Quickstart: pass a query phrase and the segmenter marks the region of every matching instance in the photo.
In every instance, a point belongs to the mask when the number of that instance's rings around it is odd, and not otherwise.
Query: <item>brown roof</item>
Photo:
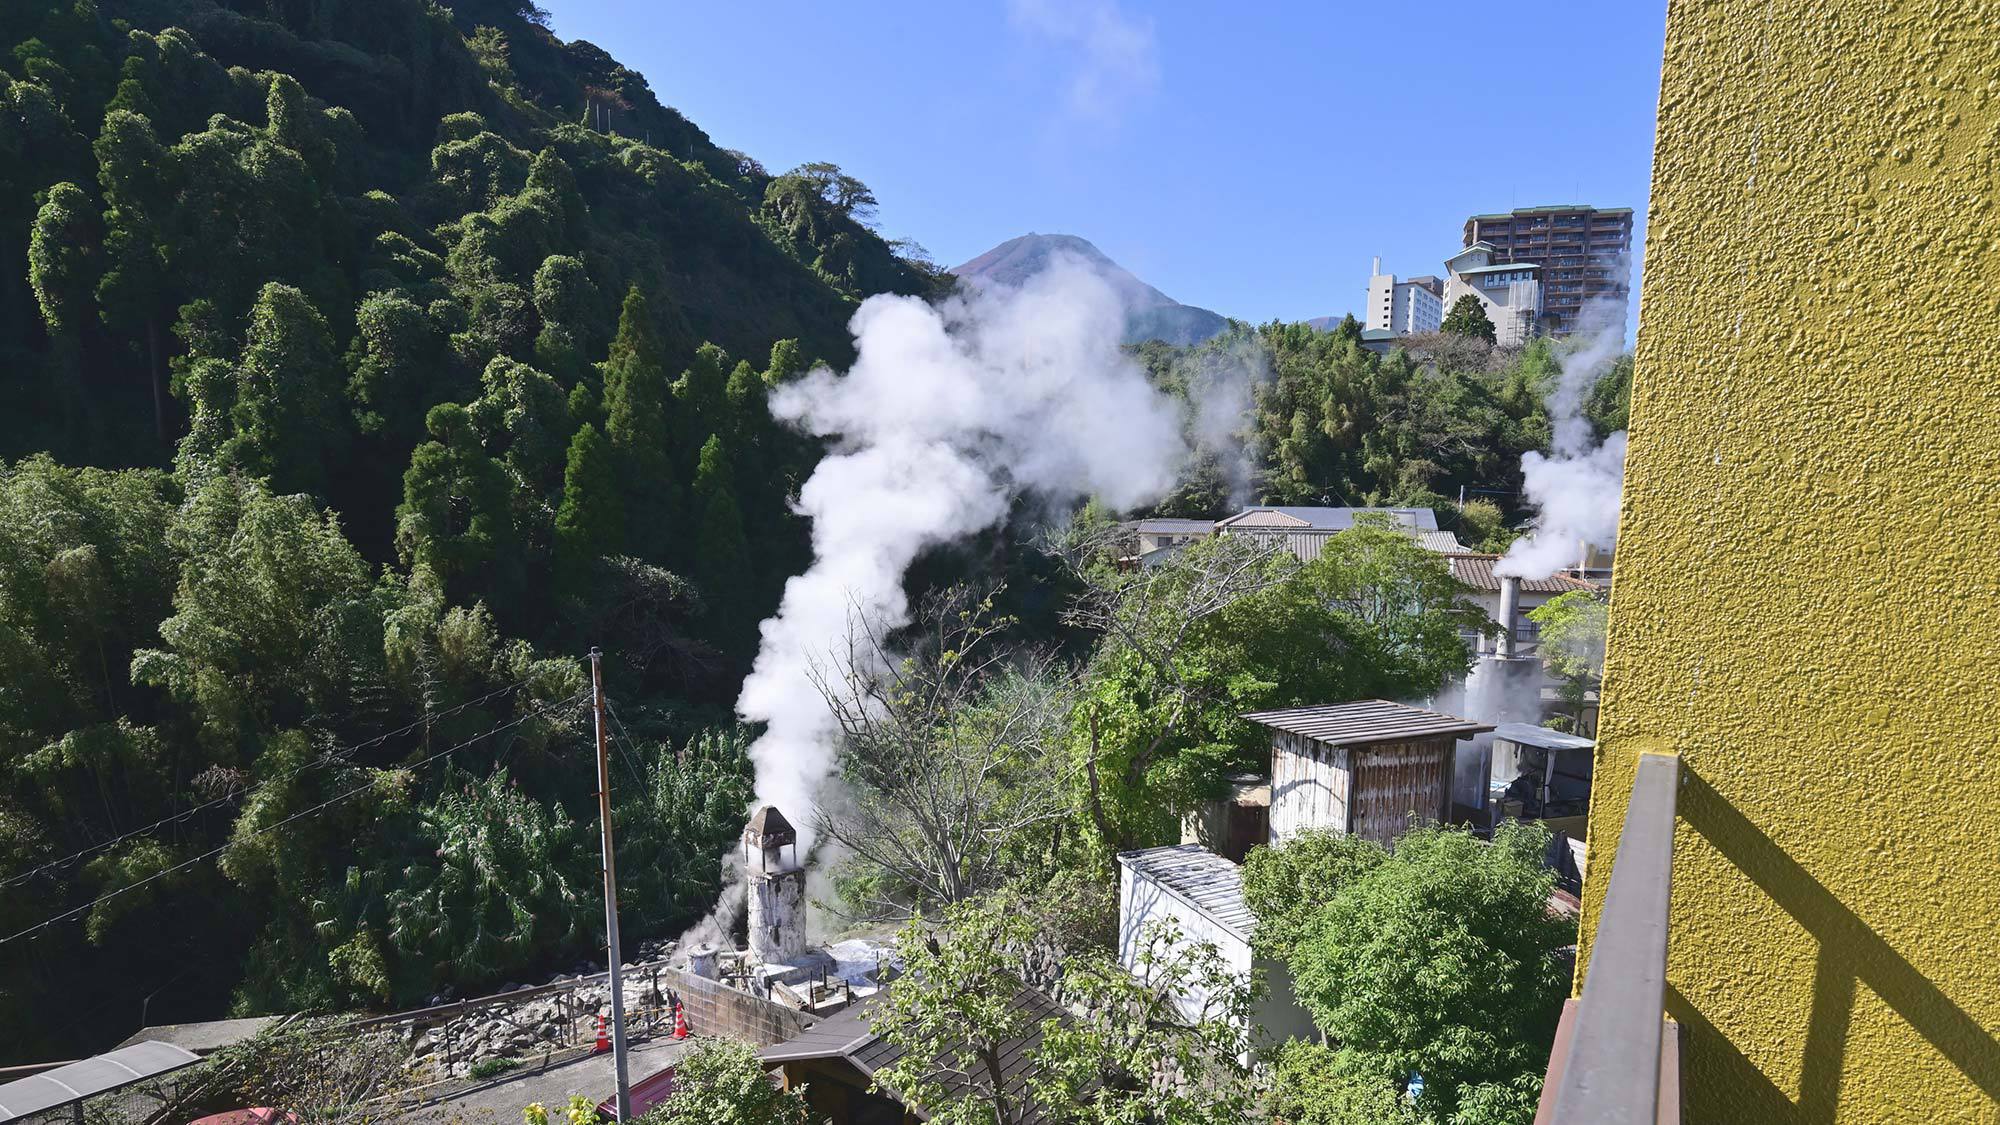
[[[1443,737],[1461,738],[1495,729],[1490,725],[1380,699],[1245,714],[1242,718],[1282,731],[1301,735],[1327,745],[1342,746]]]
[[[1496,591],[1501,589],[1500,578],[1494,574],[1494,566],[1501,556],[1493,554],[1462,553],[1449,555],[1448,559],[1453,576],[1463,583],[1477,590]],[[1597,590],[1596,585],[1559,573],[1546,578],[1521,580],[1521,590],[1526,592],[1560,594],[1577,590]]]
[[[792,1040],[759,1050],[758,1058],[766,1064],[811,1060],[843,1059],[871,1080],[879,1070],[901,1059],[905,1050],[871,1030],[867,1017],[881,996],[867,998],[818,1024]],[[1048,1019],[1069,1020],[1068,1013],[1046,995],[1022,986],[1013,997],[1011,1006],[1025,1016],[1033,1029],[1025,1035],[1000,1044],[1000,1066],[1004,1088],[1015,1097],[1024,1125],[1038,1125],[1048,1119],[1031,1095],[1031,1079],[1035,1077],[1034,1056],[1042,1041],[1041,1027]],[[921,1116],[928,1116],[922,1107],[910,1105]],[[945,1086],[952,1087],[954,1079],[944,1078]]]

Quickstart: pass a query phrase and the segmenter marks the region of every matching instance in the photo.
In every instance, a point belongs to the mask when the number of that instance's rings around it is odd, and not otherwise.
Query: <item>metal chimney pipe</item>
[[[1497,655],[1503,659],[1515,658],[1518,613],[1520,590],[1520,577],[1509,575],[1501,578],[1499,621],[1502,628],[1497,644]]]

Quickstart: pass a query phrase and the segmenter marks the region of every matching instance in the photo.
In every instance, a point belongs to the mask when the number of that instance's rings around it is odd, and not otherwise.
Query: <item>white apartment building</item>
[[[1444,284],[1439,278],[1428,276],[1400,279],[1381,271],[1380,256],[1374,258],[1366,300],[1365,329],[1388,331],[1400,336],[1434,332],[1440,327],[1444,313]]]
[[[1486,241],[1478,241],[1445,261],[1448,274],[1441,305],[1447,312],[1463,295],[1470,294],[1477,298],[1496,330],[1496,343],[1505,347],[1526,344],[1533,337],[1541,300],[1541,265],[1530,262],[1494,262],[1494,246]]]

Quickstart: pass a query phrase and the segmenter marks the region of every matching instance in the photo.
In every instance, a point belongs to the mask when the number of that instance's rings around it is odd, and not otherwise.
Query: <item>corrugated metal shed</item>
[[[1383,742],[1400,742],[1447,736],[1463,738],[1495,729],[1491,725],[1383,700],[1368,700],[1347,703],[1314,706],[1244,714],[1243,718],[1277,730],[1297,734],[1329,746],[1357,746]]]
[[[1257,919],[1245,902],[1242,889],[1242,871],[1236,864],[1193,843],[1119,853],[1119,863],[1164,889],[1247,943]]]
[[[1448,560],[1454,577],[1466,585],[1478,590],[1497,591],[1501,589],[1500,578],[1494,574],[1494,566],[1501,556],[1490,554],[1465,553],[1451,555]],[[1561,573],[1542,579],[1521,579],[1521,589],[1525,592],[1559,594],[1577,590],[1598,590],[1596,585]]]
[[[0,1085],[0,1124],[59,1108],[88,1097],[107,1093],[146,1079],[175,1071],[200,1061],[196,1055],[180,1047],[156,1041],[148,1041],[59,1067],[41,1074]]]

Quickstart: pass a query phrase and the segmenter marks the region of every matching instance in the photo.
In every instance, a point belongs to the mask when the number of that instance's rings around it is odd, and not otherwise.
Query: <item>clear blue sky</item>
[[[1398,275],[1438,273],[1468,214],[1550,203],[1581,202],[1646,210],[1665,0],[1613,4],[1528,0],[1502,5],[1451,2],[1348,4],[1050,0],[691,3],[660,5],[633,0],[543,0],[558,35],[591,40],[646,76],[655,91],[726,147],[744,150],[776,172],[808,160],[833,160],[876,190],[884,235],[914,238],[951,266],[1026,231],[1079,234],[1173,298],[1253,321],[1335,314],[1360,308],[1372,255]]]

